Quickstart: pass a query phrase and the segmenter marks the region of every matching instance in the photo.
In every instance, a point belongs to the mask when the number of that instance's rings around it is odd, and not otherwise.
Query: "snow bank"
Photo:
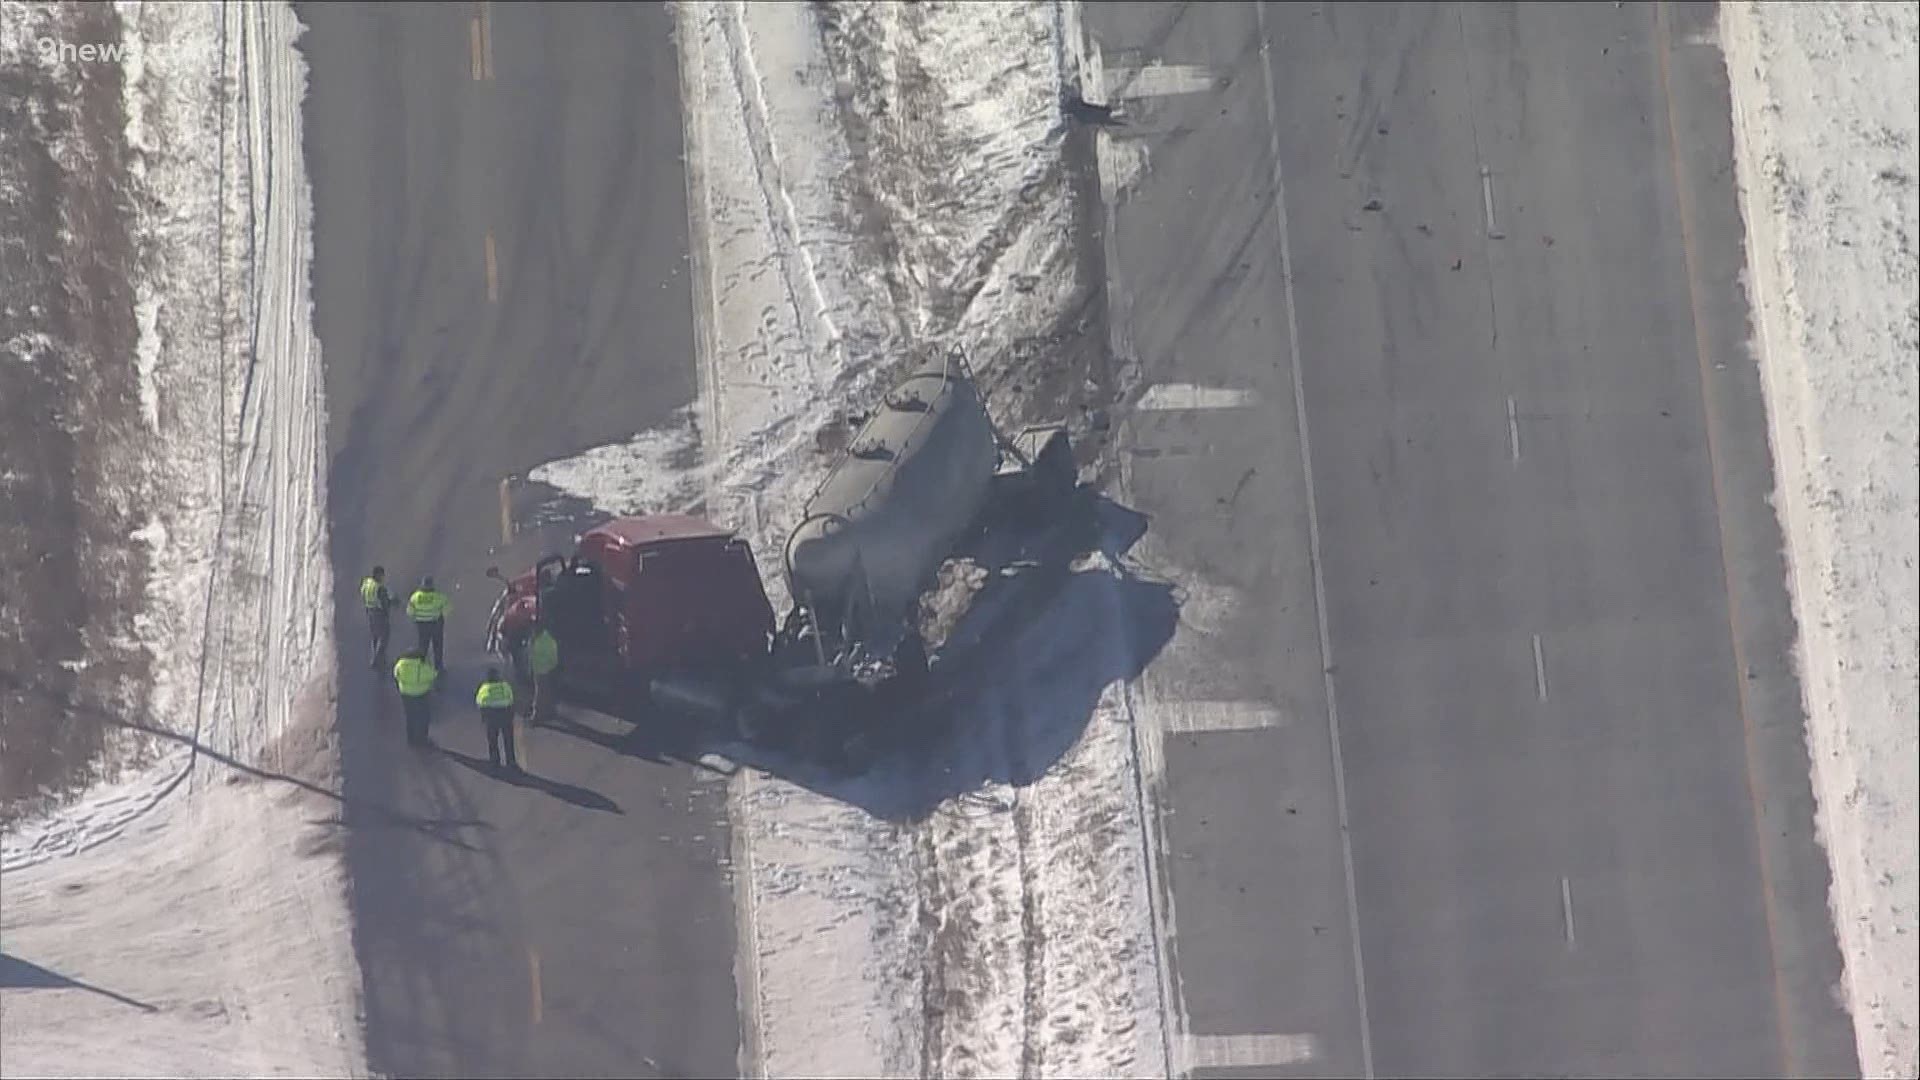
[[[4,990],[0,990],[0,1073],[10,1076],[366,1076],[357,1012],[359,977],[350,949],[337,845],[315,821],[338,811],[319,791],[338,787],[325,762],[330,756],[331,703],[316,701],[311,732],[287,742],[262,773],[222,770],[228,781],[171,801],[125,827],[113,843],[7,876],[5,905],[0,910]]]
[[[1732,89],[1738,173],[1748,236],[1750,290],[1779,478],[1776,502],[1786,530],[1821,833],[1833,868],[1833,904],[1862,1067],[1869,1076],[1920,1076],[1920,736],[1920,632],[1915,625],[1920,602],[1920,450],[1920,279],[1916,259],[1916,189],[1920,176],[1920,9],[1910,4],[1722,4],[1721,29]]]
[[[9,982],[0,1029],[9,1074],[310,1075],[364,1072],[343,862],[320,807],[337,791],[337,754],[332,742],[331,572],[324,554],[324,400],[308,294],[310,199],[302,164],[299,110],[306,72],[293,44],[299,25],[287,3],[240,5],[119,4],[138,264],[133,275],[144,410],[153,432],[150,483],[159,501],[145,535],[156,555],[149,610],[135,626],[157,659],[149,717],[127,717],[167,751],[158,765],[0,837],[0,872],[6,873],[5,962],[28,973]]]
[[[1075,207],[1063,160],[1054,4],[766,5],[733,2],[678,7],[696,279],[701,398],[684,422],[533,471],[531,476],[616,514],[688,509],[701,503],[752,539],[776,606],[785,606],[777,553],[832,459],[831,447],[895,374],[931,351],[962,345],[1004,420],[1022,419],[1026,368],[1063,367],[1046,350],[1086,296],[1075,253]],[[1020,650],[1036,669],[992,689],[935,754],[966,782],[916,771],[926,762],[885,768],[833,796],[743,769],[733,803],[748,1071],[773,1075],[1165,1075],[1158,1029],[1159,996],[1130,736],[1118,694],[1072,682],[1123,666],[1113,631],[1122,584],[1111,570],[1089,570]],[[880,816],[860,807],[911,806],[942,782],[961,792],[929,815]],[[699,441],[707,472],[692,479],[674,467],[690,438]],[[1064,730],[1071,745],[1036,750],[1034,733]]]

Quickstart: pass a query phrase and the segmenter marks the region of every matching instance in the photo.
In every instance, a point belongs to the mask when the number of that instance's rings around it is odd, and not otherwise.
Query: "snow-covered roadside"
[[[153,432],[148,481],[157,501],[145,537],[156,563],[147,612],[134,627],[155,655],[156,681],[147,717],[128,717],[167,750],[157,765],[0,837],[6,903],[0,917],[8,965],[35,968],[5,990],[0,1030],[9,1075],[339,1075],[365,1072],[343,866],[329,817],[338,780],[332,729],[331,572],[324,554],[324,406],[307,290],[310,205],[299,135],[305,66],[292,46],[300,27],[286,2],[242,5],[119,4],[137,252],[134,282],[143,410]]]
[[[1821,832],[1833,870],[1833,900],[1861,1066],[1868,1076],[1920,1076],[1920,668],[1920,535],[1920,259],[1916,185],[1920,185],[1920,10],[1908,3],[1756,4],[1721,4],[1721,35],[1731,83],[1738,174],[1748,238],[1750,292],[1779,478],[1776,504],[1785,526]]]
[[[783,589],[777,554],[804,501],[832,463],[831,445],[892,375],[930,351],[963,345],[1003,422],[1023,421],[1036,381],[1065,367],[1051,347],[1081,300],[1071,188],[1062,159],[1056,4],[767,5],[738,3],[681,5],[678,20],[693,216],[702,395],[683,425],[542,467],[531,475],[611,512],[659,512],[700,503],[750,536],[772,592]],[[734,803],[745,1022],[752,1027],[747,1067],[768,1075],[1163,1075],[1160,1002],[1129,729],[1115,687],[1071,684],[1117,667],[1120,579],[1095,559],[1021,640],[1025,672],[1009,672],[936,763],[980,780],[922,820],[885,821],[857,807],[908,803],[939,780],[906,767],[881,771],[845,802],[766,775],[739,774]],[[1043,776],[1025,775],[1030,742],[1078,712],[1088,726]],[[710,472],[688,477],[683,458],[698,445]]]

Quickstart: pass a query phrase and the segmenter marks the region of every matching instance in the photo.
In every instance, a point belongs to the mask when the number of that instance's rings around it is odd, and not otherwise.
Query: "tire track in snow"
[[[798,353],[805,364],[809,381],[818,381],[811,359],[812,349],[824,346],[840,353],[840,336],[822,291],[819,270],[801,236],[793,197],[783,172],[778,144],[769,123],[764,81],[757,68],[745,25],[746,0],[733,0],[725,6],[720,25],[727,38],[723,53],[730,67],[742,106],[741,110],[768,220],[777,223],[778,253],[785,279],[785,292],[794,309],[795,322],[802,327],[817,325],[822,332]],[[802,295],[811,301],[810,310],[802,310]]]

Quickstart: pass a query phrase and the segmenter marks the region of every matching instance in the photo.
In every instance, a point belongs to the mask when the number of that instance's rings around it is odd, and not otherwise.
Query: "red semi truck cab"
[[[657,515],[613,519],[583,533],[572,556],[549,556],[507,583],[497,621],[497,647],[519,665],[535,619],[543,619],[559,642],[565,686],[617,692],[645,686],[648,678],[660,673],[720,669],[757,663],[768,655],[776,621],[748,543],[735,533],[694,515]]]

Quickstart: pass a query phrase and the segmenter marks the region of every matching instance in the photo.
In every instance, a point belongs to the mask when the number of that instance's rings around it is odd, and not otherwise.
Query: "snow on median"
[[[1738,173],[1748,237],[1750,291],[1779,479],[1776,504],[1785,526],[1821,833],[1833,871],[1832,907],[1846,966],[1845,987],[1863,1069],[1868,1076],[1920,1076],[1920,711],[1920,534],[1920,256],[1916,188],[1920,180],[1920,9],[1911,4],[1722,4],[1721,27],[1732,92]]]
[[[535,470],[531,476],[616,514],[687,509],[700,503],[751,538],[776,606],[785,607],[779,550],[846,431],[894,376],[930,351],[963,346],[1003,423],[1028,419],[1032,384],[1070,368],[1055,346],[1072,333],[1090,283],[1080,280],[1072,189],[1063,158],[1054,4],[808,5],[680,5],[677,24],[687,118],[693,246],[707,273],[696,281],[701,397],[683,423]],[[1164,1075],[1159,994],[1128,718],[1118,693],[1132,643],[1116,630],[1143,599],[1110,564],[1083,566],[1022,639],[1019,655],[932,756],[956,776],[917,772],[927,761],[888,766],[833,794],[742,770],[733,802],[748,1069],[769,1075]],[[690,478],[675,465],[690,439],[703,449],[707,473]]]
[[[118,4],[137,264],[132,270],[143,414],[151,429],[154,520],[141,530],[156,559],[147,612],[136,624],[156,660],[149,715],[126,717],[166,751],[157,765],[0,837],[6,981],[0,1031],[9,1075],[353,1075],[365,1072],[343,870],[334,826],[337,756],[332,737],[331,573],[324,552],[324,403],[307,297],[310,200],[301,160],[299,110],[305,78],[291,6],[273,2],[247,5]],[[57,36],[65,9],[55,9],[48,30]]]

